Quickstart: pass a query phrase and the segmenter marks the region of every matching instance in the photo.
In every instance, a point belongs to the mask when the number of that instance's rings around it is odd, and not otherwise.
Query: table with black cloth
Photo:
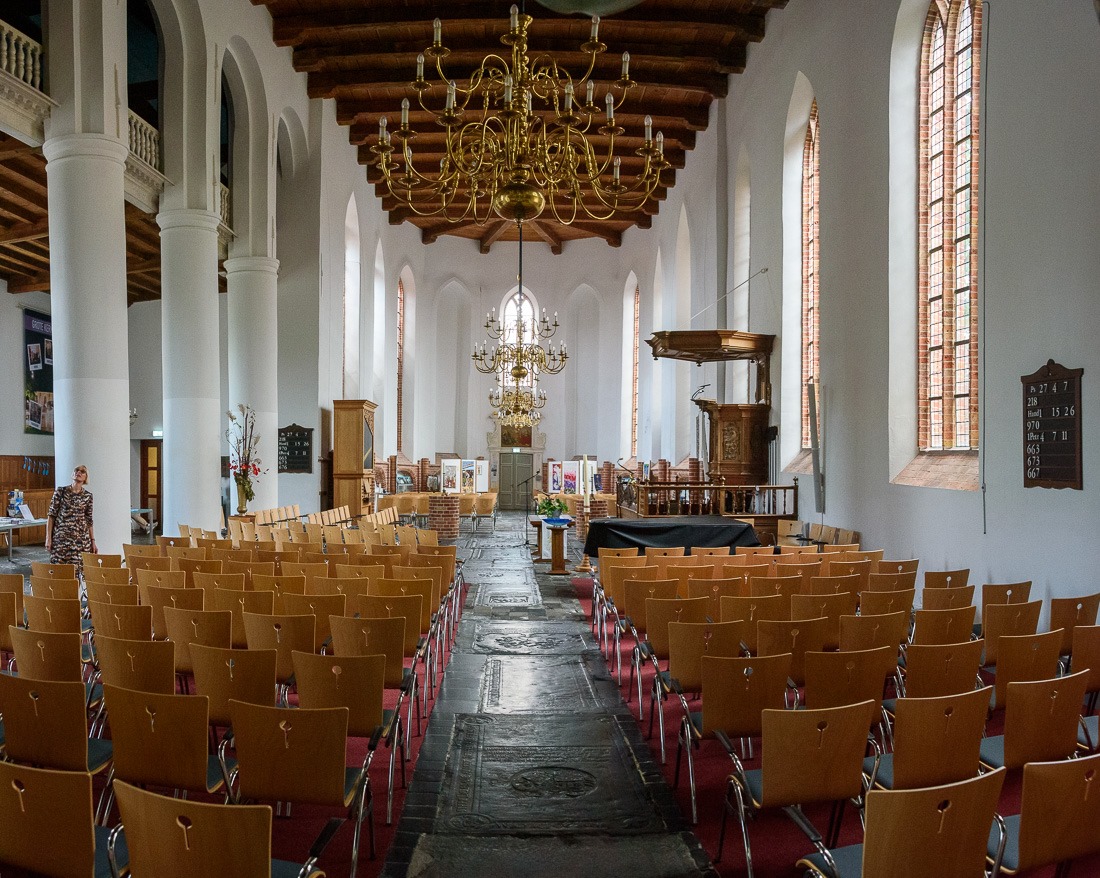
[[[595,519],[590,522],[583,552],[596,559],[600,548],[683,547],[689,551],[691,547],[760,546],[759,541],[752,526],[746,522],[723,516],[679,516],[669,517],[629,519],[621,518]]]

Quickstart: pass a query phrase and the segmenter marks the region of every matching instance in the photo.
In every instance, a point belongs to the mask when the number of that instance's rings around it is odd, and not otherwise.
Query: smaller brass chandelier
[[[471,359],[479,372],[497,376],[498,385],[489,394],[489,401],[495,410],[492,415],[508,426],[531,426],[539,421],[546,402],[546,392],[536,389],[540,374],[557,374],[563,370],[568,360],[567,348],[564,341],[557,346],[543,344],[555,335],[559,327],[556,312],[552,324],[543,309],[541,319],[533,314],[530,322],[524,319],[523,254],[523,225],[519,223],[518,291],[515,324],[509,324],[506,317],[497,318],[495,308],[486,315],[485,331],[497,343],[490,352],[482,342],[480,349],[475,342]]]
[[[626,134],[614,117],[636,82],[629,77],[630,54],[624,51],[620,76],[606,85],[602,99],[597,97],[594,73],[598,56],[608,47],[598,39],[599,16],[593,16],[589,39],[578,47],[587,58],[587,69],[575,78],[551,54],[528,54],[528,31],[534,19],[512,5],[508,32],[499,38],[511,53],[486,55],[466,81],[448,76],[442,62],[451,52],[443,45],[441,19],[433,20],[433,42],[417,58],[416,78],[410,85],[418,107],[403,99],[399,126],[391,129],[385,116],[380,119],[378,138],[371,151],[389,194],[417,215],[485,223],[494,212],[504,220],[535,220],[548,206],[556,222],[567,225],[581,217],[602,220],[641,209],[661,184],[661,172],[672,165],[665,159],[663,133],[654,134],[651,116],[645,116],[642,143],[628,155],[616,150],[616,138]],[[418,133],[410,124],[410,110],[427,115],[434,124],[424,131],[444,129],[443,144],[426,143],[419,165],[413,143]],[[439,78],[435,86],[425,78],[426,61]],[[440,107],[439,94],[446,91]]]

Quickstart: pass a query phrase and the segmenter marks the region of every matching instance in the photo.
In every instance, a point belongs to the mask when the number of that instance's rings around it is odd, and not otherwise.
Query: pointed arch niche
[[[361,294],[361,248],[359,224],[354,193],[349,200],[345,216],[344,240],[343,330],[342,385],[342,399],[360,399],[360,360]]]

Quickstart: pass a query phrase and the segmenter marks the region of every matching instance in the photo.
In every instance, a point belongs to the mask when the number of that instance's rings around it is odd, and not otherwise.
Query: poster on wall
[[[441,488],[444,493],[458,493],[460,489],[460,481],[461,461],[457,459],[452,459],[448,460],[443,460],[441,466]]]
[[[580,464],[576,461],[563,462],[562,469],[562,493],[569,494],[577,494],[579,487],[579,470]]]
[[[550,462],[548,468],[548,478],[549,484],[547,488],[547,493],[554,494],[561,493],[563,480],[562,477],[562,462]]]
[[[53,365],[52,326],[50,315],[24,309],[24,432],[30,434],[54,435]]]
[[[475,460],[461,460],[461,489],[462,493],[473,493],[475,489]]]
[[[475,490],[479,493],[484,493],[489,491],[489,466],[488,461],[478,459],[475,463]]]

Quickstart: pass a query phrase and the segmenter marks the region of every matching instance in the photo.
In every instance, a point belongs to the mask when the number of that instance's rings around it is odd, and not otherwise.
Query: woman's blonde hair
[[[85,486],[89,484],[88,474],[88,470],[86,466],[82,464],[74,466],[74,472],[80,471],[84,473],[86,477]]]

